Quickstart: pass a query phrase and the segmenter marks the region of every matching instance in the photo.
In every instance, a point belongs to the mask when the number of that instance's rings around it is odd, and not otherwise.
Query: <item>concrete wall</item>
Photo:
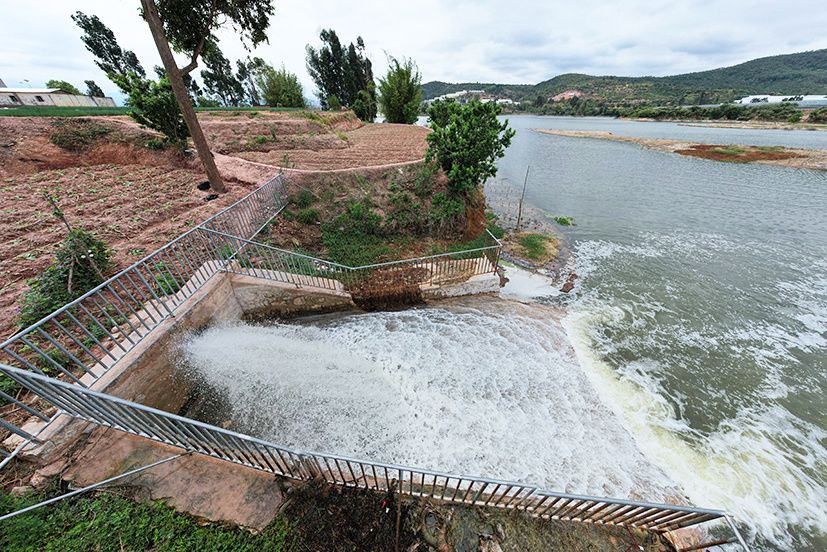
[[[108,97],[100,98],[90,96],[76,95],[61,93],[31,93],[25,92],[5,93],[5,92],[0,95],[0,106],[7,107],[12,107],[24,105],[50,107],[48,106],[79,107],[116,107],[115,103],[113,99]],[[12,95],[17,101],[11,99]]]

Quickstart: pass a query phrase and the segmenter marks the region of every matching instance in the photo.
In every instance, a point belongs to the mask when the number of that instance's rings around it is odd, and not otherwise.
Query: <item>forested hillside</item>
[[[750,94],[827,94],[827,49],[761,58],[733,66],[700,72],[661,77],[596,76],[572,73],[560,75],[534,85],[515,85],[488,83],[460,83],[454,84],[435,81],[423,84],[424,98],[429,99],[447,93],[465,89],[477,89],[519,100],[533,101],[538,97],[547,98],[568,90],[580,90],[586,98],[603,102],[665,104],[699,104],[725,102]]]

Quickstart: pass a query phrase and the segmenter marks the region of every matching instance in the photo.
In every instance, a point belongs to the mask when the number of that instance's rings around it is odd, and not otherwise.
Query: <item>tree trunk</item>
[[[226,189],[199,123],[196,114],[192,105],[181,73],[174,58],[163,28],[163,24],[158,13],[154,0],[141,0],[145,18],[147,22],[173,90],[203,166],[207,174],[212,190],[218,193],[225,193]]]

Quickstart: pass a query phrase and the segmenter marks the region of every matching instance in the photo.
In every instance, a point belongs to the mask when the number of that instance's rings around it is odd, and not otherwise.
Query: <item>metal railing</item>
[[[380,285],[384,283],[402,281],[408,284],[427,286],[437,286],[466,280],[474,276],[493,273],[497,271],[502,244],[487,229],[484,237],[487,245],[476,248],[421,257],[353,267],[299,253],[285,250],[266,244],[242,238],[218,231],[210,231],[228,242],[236,253],[226,267],[227,271],[304,287],[313,287],[332,290],[351,289],[368,281],[372,281]]]
[[[231,272],[305,287],[361,293],[371,286],[380,288],[395,285],[440,285],[496,271],[501,245],[493,235],[486,233],[486,246],[469,250],[358,267],[351,267],[266,245],[251,240],[286,207],[287,195],[284,177],[280,174],[238,201],[61,308],[16,334],[0,344],[0,360],[44,375],[56,375],[83,387],[90,387],[218,273]],[[11,404],[23,414],[51,420],[47,412],[0,390],[0,404]],[[32,436],[15,424],[0,418],[0,429],[15,433],[30,442]],[[25,443],[10,454],[0,446],[0,469]]]
[[[283,175],[278,175],[259,188],[194,228],[113,276],[88,292],[16,334],[0,344],[0,360],[10,363],[42,375],[58,375],[82,387],[89,387],[169,317],[216,274],[223,271],[237,252],[232,243],[207,227],[229,228],[243,235],[253,237],[285,206],[286,190]],[[24,413],[45,420],[52,420],[45,410],[26,403],[0,390],[0,403],[10,404]],[[0,418],[0,428],[22,437],[29,443],[35,438],[15,424]],[[0,446],[0,469],[27,444],[23,443],[10,453]]]
[[[551,519],[633,527],[658,532],[667,532],[715,520],[724,520],[729,523],[742,545],[746,546],[725,511],[555,492],[522,483],[469,476],[463,476],[320,453],[307,452],[280,446],[266,441],[97,392],[28,371],[0,364],[0,372],[53,405],[64,414],[99,425],[278,475],[299,480],[322,479],[332,484],[380,491],[399,491],[406,496],[427,498],[457,504],[497,507],[523,511],[531,515]]]

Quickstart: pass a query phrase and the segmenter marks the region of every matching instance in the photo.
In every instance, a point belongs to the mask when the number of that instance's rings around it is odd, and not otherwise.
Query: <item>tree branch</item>
[[[198,45],[193,52],[190,63],[184,67],[179,69],[180,74],[183,76],[188,74],[194,70],[198,66],[197,60],[203,49],[205,45],[206,41],[206,37],[202,37]]]

